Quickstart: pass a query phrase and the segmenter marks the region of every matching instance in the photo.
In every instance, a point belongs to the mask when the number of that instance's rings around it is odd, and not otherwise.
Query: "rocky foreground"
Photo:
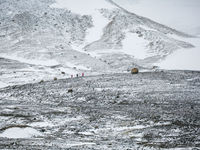
[[[200,72],[184,71],[160,71],[158,72],[150,72],[140,73],[136,75],[126,74],[118,74],[94,76],[81,78],[66,79],[8,87],[0,89],[0,149],[97,149],[116,149],[120,150],[125,149],[141,150],[152,149],[189,149],[198,150],[200,147]]]

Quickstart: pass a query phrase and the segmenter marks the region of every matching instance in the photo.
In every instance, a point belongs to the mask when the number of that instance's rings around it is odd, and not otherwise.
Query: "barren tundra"
[[[97,149],[136,149],[140,150],[151,149],[169,149],[198,150],[200,146],[200,72],[186,71],[160,71],[156,72],[146,72],[135,75],[127,74],[116,74],[93,76],[80,78],[68,79],[7,87],[0,90],[0,149]]]

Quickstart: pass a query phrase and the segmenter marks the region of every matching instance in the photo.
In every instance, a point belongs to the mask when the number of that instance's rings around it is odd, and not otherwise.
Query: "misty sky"
[[[200,0],[113,0],[122,6],[130,11],[142,16],[144,16],[153,19],[153,20],[169,26],[183,31],[191,34],[200,34],[200,18],[199,20],[200,12]]]

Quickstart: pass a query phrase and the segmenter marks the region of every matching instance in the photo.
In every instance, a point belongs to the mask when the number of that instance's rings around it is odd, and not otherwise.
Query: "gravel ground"
[[[196,150],[200,149],[200,72],[186,71],[160,71],[156,72],[150,72],[140,73],[136,75],[126,74],[116,74],[93,76],[80,78],[66,79],[8,87],[0,89],[0,149],[83,149],[95,149],[100,150],[104,149],[127,150],[170,149],[187,150],[191,149]],[[30,130],[28,137],[26,132],[24,138],[20,133]],[[17,137],[12,137],[13,134],[17,134]]]

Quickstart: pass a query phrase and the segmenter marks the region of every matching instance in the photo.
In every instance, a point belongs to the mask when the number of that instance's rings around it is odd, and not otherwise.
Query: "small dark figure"
[[[72,89],[68,89],[68,93],[72,93],[74,91]]]
[[[65,74],[65,72],[61,72],[61,74]]]
[[[45,132],[45,129],[41,129],[42,132]]]
[[[158,67],[157,66],[153,66],[152,69],[157,69]]]
[[[43,80],[42,80],[38,83],[43,83],[45,81]]]
[[[76,77],[78,77],[78,74],[76,74]]]

